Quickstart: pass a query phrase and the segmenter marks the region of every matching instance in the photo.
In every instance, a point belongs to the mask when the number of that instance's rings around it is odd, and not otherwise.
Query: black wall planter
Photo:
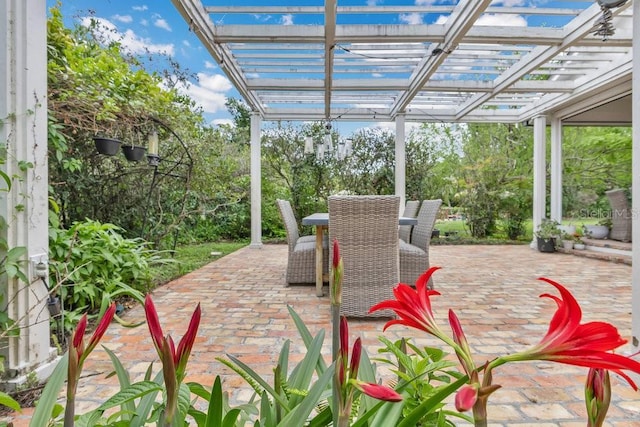
[[[537,237],[537,246],[539,251],[542,252],[546,252],[550,253],[555,252],[555,238],[545,238]]]
[[[122,143],[121,141],[115,139],[99,137],[94,137],[95,145],[98,153],[111,156],[116,155]]]
[[[140,161],[144,156],[146,148],[141,146],[122,146],[123,152],[127,160],[132,161]]]

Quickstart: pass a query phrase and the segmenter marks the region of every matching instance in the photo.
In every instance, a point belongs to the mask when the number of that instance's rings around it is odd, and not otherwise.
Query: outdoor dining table
[[[315,226],[316,230],[316,255],[315,259],[316,271],[316,295],[319,297],[323,296],[323,283],[324,279],[323,270],[323,242],[325,230],[327,230],[329,226],[329,214],[325,212],[318,213],[315,213],[305,217],[302,220],[302,225]],[[417,218],[407,217],[399,217],[399,225],[417,225]]]

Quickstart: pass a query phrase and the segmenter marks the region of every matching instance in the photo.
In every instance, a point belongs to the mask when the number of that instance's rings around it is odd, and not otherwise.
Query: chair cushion
[[[399,238],[399,246],[400,256],[422,256],[426,255],[426,252],[420,248],[416,246],[406,242]]]
[[[310,251],[314,253],[315,255],[315,237],[313,241],[301,241],[301,239],[298,239],[298,241],[295,246],[294,251],[295,252],[299,252]]]
[[[316,237],[315,235],[308,235],[306,236],[302,236],[298,238],[297,243],[304,242],[313,242],[315,245]]]

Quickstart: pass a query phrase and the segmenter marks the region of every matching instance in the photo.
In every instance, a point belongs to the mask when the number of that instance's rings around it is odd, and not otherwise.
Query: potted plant
[[[589,238],[596,239],[606,239],[608,236],[611,223],[611,219],[605,219],[600,221],[595,225],[583,225],[584,234]]]
[[[583,250],[587,247],[582,239],[582,236],[580,232],[576,232],[573,236],[573,248],[579,250]]]
[[[122,143],[121,141],[117,139],[99,136],[95,136],[93,139],[98,153],[110,156],[116,155]]]
[[[123,153],[128,161],[134,161],[136,162],[141,160],[144,156],[146,149],[145,147],[134,145],[127,145],[122,147]]]
[[[573,249],[574,241],[574,235],[566,232],[562,234],[562,245],[563,249]]]
[[[558,227],[560,225],[557,221],[544,218],[538,227],[535,233],[537,240],[537,246],[539,251],[544,252],[555,252],[556,238],[562,235]]]

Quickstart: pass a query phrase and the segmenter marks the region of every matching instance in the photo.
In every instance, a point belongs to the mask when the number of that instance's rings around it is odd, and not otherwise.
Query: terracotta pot
[[[110,138],[98,137],[94,137],[95,145],[98,153],[110,156],[117,155],[118,150],[122,143],[120,140]]]

